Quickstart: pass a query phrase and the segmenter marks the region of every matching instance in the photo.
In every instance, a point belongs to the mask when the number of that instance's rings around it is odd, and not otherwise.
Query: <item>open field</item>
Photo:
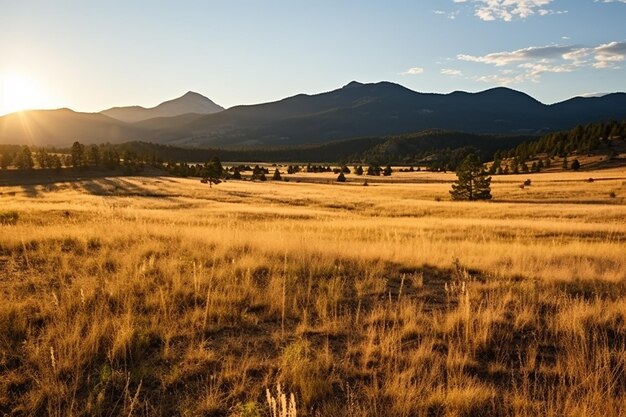
[[[210,189],[196,179],[124,177],[0,188],[0,414],[70,416],[270,416],[264,392],[279,383],[295,396],[299,416],[626,416],[626,168],[597,171],[501,176],[493,178],[494,202],[449,202],[451,173],[397,173],[391,177],[413,183],[394,183],[388,179],[362,187],[365,177],[348,176],[348,184],[335,184],[335,174],[297,174],[288,182],[228,181]],[[313,175],[323,183],[295,182]],[[532,179],[531,186],[519,188],[526,178]]]

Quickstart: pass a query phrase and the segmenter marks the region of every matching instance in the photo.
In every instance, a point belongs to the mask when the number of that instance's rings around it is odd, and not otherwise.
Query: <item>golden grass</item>
[[[280,383],[295,396],[299,416],[617,416],[626,414],[626,184],[624,169],[600,172],[532,174],[532,186],[519,189],[524,176],[494,177],[494,202],[457,203],[448,201],[450,174],[397,174],[420,183],[359,185],[364,179],[349,175],[347,185],[295,182],[272,183],[228,182],[210,189],[195,180],[164,178],[121,178],[0,189],[1,212],[18,214],[0,226],[0,413],[11,415],[184,415],[247,416],[270,415],[265,391]]]

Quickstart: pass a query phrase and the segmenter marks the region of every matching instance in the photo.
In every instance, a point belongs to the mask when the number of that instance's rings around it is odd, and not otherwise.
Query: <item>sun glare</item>
[[[46,108],[51,106],[51,99],[49,95],[36,80],[28,76],[20,74],[5,74],[2,78],[2,97],[0,111],[0,115],[30,109]]]

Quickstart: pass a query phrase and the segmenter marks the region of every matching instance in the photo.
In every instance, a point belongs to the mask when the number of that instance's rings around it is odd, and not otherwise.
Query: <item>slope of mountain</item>
[[[325,142],[351,137],[400,134],[430,129],[445,129],[477,133],[534,134],[573,127],[578,124],[616,118],[626,118],[626,94],[613,94],[598,98],[575,99],[554,105],[546,105],[523,93],[506,88],[497,88],[477,93],[456,92],[448,94],[427,94],[415,92],[399,85],[387,82],[368,84],[352,82],[340,89],[316,95],[298,95],[275,102],[249,106],[237,106],[216,114],[204,116],[173,132],[164,133],[158,140],[189,146],[235,147],[240,146],[275,146]]]
[[[208,98],[197,93],[190,91],[180,97],[172,100],[166,101],[152,108],[145,108],[140,106],[116,107],[103,111],[100,113],[124,122],[132,123],[150,119],[168,117],[173,117],[191,113],[200,114],[211,114],[225,110]]]
[[[155,155],[162,159],[183,162],[207,161],[216,155],[223,161],[254,162],[342,163],[415,163],[420,161],[427,166],[443,159],[450,158],[451,151],[463,156],[472,150],[477,151],[488,161],[497,150],[507,150],[535,137],[520,136],[480,135],[438,130],[431,130],[422,132],[393,136],[375,136],[336,141],[321,144],[262,149],[254,148],[228,149],[218,148],[187,148],[143,142],[129,142],[113,146],[122,151],[131,151],[139,155]]]
[[[84,144],[111,142],[116,143],[129,140],[133,138],[138,139],[142,137],[143,131],[119,121],[98,113],[81,113],[66,109],[56,110],[36,110],[19,112],[0,117],[0,143],[7,144],[24,144],[40,146],[65,146],[77,140]]]

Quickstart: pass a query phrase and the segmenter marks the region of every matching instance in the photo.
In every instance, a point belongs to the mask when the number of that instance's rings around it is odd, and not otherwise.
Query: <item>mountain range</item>
[[[18,112],[0,118],[0,143],[64,146],[78,140],[84,143],[121,142],[136,140],[189,147],[236,148],[284,147],[319,144],[356,137],[394,135],[431,129],[442,129],[485,134],[534,135],[596,121],[626,118],[626,93],[614,93],[598,97],[578,97],[551,105],[546,105],[519,91],[501,87],[475,93],[457,91],[449,94],[420,93],[390,82],[365,84],[353,82],[330,92],[311,95],[301,94],[278,101],[254,105],[237,106],[224,110],[207,98],[193,92],[150,109],[135,106],[109,109],[99,113],[79,113],[67,109]]]

